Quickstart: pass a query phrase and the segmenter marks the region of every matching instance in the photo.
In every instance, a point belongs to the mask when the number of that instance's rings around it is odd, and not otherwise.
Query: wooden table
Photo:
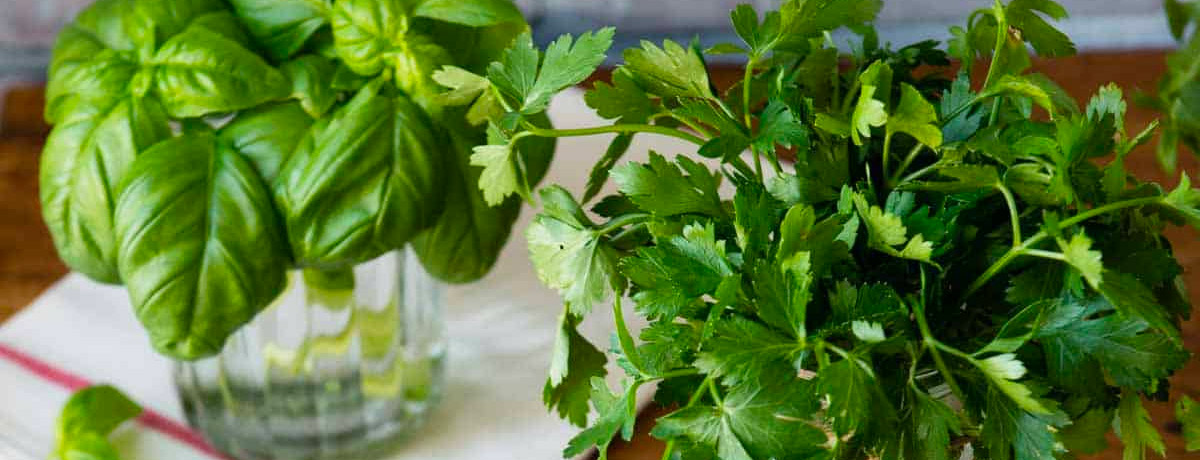
[[[10,91],[6,96],[0,132],[0,323],[28,304],[42,291],[68,271],[57,258],[49,236],[41,220],[37,194],[37,159],[48,127],[41,123],[42,97],[40,88],[30,87]],[[1151,90],[1164,69],[1163,52],[1130,52],[1091,54],[1047,63],[1039,61],[1037,69],[1061,83],[1076,98],[1085,101],[1103,84],[1115,81],[1131,93],[1136,88]],[[660,458],[663,445],[646,434],[656,417],[664,413],[662,408],[653,408],[642,415],[637,435],[632,443],[617,442],[609,452],[612,460],[650,460]],[[1200,241],[1191,230],[1173,229],[1170,236],[1184,269],[1193,304],[1200,305]],[[1196,458],[1185,453],[1171,404],[1157,403],[1149,405],[1155,423],[1167,433],[1168,456],[1175,459]],[[1182,393],[1200,399],[1200,358],[1193,361],[1172,380],[1172,402]],[[1156,166],[1150,148],[1131,154],[1129,168],[1143,178],[1174,184],[1177,179],[1163,175]],[[1200,353],[1200,318],[1184,324],[1183,333],[1188,349]],[[1140,131],[1155,115],[1132,106],[1127,127],[1132,132]],[[1200,164],[1191,156],[1182,154],[1181,168],[1190,172],[1200,172]],[[1093,459],[1116,460],[1121,458],[1118,440],[1112,439],[1113,449]],[[736,72],[719,71],[713,76],[720,86],[737,78]]]

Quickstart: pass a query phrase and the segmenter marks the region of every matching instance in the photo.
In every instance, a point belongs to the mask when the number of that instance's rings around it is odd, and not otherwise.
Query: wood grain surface
[[[42,100],[41,87],[32,86],[10,90],[5,96],[0,128],[0,323],[30,302],[42,291],[68,271],[58,259],[47,231],[41,220],[37,188],[38,157],[48,128],[41,122]],[[1164,54],[1160,52],[1126,52],[1122,53],[1097,53],[1037,64],[1038,69],[1060,83],[1076,98],[1085,101],[1103,84],[1114,81],[1126,89],[1128,95],[1137,89],[1152,90],[1164,69]],[[652,460],[661,457],[662,444],[647,435],[654,419],[666,412],[664,408],[651,408],[642,415],[633,443],[617,441],[610,450],[609,458],[615,460]],[[1200,241],[1193,231],[1174,229],[1170,236],[1184,269],[1193,304],[1200,305]],[[1185,454],[1171,404],[1155,403],[1149,406],[1154,422],[1167,433],[1168,459],[1200,458],[1200,454]],[[1172,379],[1172,403],[1183,393],[1200,399],[1200,360],[1195,360]],[[1177,179],[1163,175],[1156,167],[1151,150],[1145,149],[1130,155],[1129,166],[1138,176],[1173,185]],[[1200,353],[1200,318],[1184,325],[1183,332],[1188,349]],[[1154,118],[1153,113],[1131,106],[1127,129],[1138,132]],[[738,77],[736,71],[716,71],[712,79],[721,87]],[[1192,173],[1200,172],[1200,166],[1193,156],[1182,154],[1181,168]],[[1116,460],[1121,458],[1118,441],[1111,439],[1112,450],[1090,459]]]

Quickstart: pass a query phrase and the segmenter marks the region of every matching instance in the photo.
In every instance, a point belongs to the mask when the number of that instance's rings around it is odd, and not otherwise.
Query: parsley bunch
[[[1124,168],[1126,156],[1155,132],[1127,133],[1122,90],[1107,85],[1082,109],[1045,75],[1029,74],[1030,48],[1045,57],[1071,55],[1076,47],[1051,23],[1067,13],[1051,0],[1015,0],[973,13],[966,27],[954,28],[946,50],[932,40],[896,49],[880,45],[870,25],[881,7],[881,0],[792,0],[763,16],[745,4],[730,14],[741,43],[701,49],[668,41],[627,50],[610,83],[597,83],[585,99],[611,125],[569,130],[542,129],[527,120],[545,110],[552,95],[592,74],[610,45],[612,30],[560,38],[540,52],[524,37],[482,76],[448,67],[436,79],[452,89],[442,98],[471,106],[475,122],[489,124],[489,145],[477,147],[471,162],[484,168],[479,185],[493,203],[515,194],[534,200],[521,152],[525,139],[617,133],[580,199],[557,185],[539,191],[544,209],[527,231],[531,257],[543,282],[561,292],[565,305],[544,393],[545,403],[583,430],[563,452],[574,455],[632,434],[637,391],[648,383],[657,383],[657,401],[676,410],[658,420],[652,434],[667,442],[666,459],[947,459],[968,448],[978,457],[1002,460],[1047,458],[1106,449],[1106,432],[1117,429],[1129,460],[1164,448],[1142,402],[1166,397],[1166,379],[1190,358],[1180,340],[1179,322],[1190,313],[1177,262],[1163,233],[1166,224],[1200,225],[1200,194],[1185,176],[1173,192],[1135,179]],[[580,320],[610,298],[616,333],[608,352],[627,375],[616,393],[602,380],[608,356],[575,331]],[[668,135],[695,143],[697,150],[672,158],[651,152],[649,162],[619,164],[634,135]],[[744,79],[725,93],[713,90],[704,56],[718,53],[745,54]],[[630,298],[649,325],[635,337],[623,318],[622,298]],[[849,51],[835,48],[830,31],[845,27],[858,34]],[[985,80],[971,82],[969,67],[980,57],[991,57]],[[583,211],[609,178],[620,190]],[[944,78],[951,56],[967,65],[954,79]],[[694,157],[720,161],[715,171]],[[780,161],[785,152],[794,154],[794,167]],[[732,196],[719,187],[726,180],[733,184]],[[1197,417],[1189,401],[1179,410]]]

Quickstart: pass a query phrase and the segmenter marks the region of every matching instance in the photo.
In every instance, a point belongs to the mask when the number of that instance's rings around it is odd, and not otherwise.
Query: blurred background
[[[761,11],[777,6],[782,0],[516,0],[530,18],[539,40],[546,41],[564,32],[574,32],[609,25],[617,25],[619,37],[617,50],[629,46],[635,38],[654,37],[688,40],[700,35],[706,43],[733,41],[728,26],[728,12],[739,3],[752,3]],[[1173,43],[1166,29],[1161,0],[1059,0],[1073,15],[1061,28],[1085,50],[1121,50],[1170,47]],[[0,0],[0,82],[41,80],[56,31],[91,0]],[[973,10],[990,6],[991,0],[891,0],[886,3],[878,25],[884,42],[907,43],[931,37],[946,37],[948,27],[957,24]]]

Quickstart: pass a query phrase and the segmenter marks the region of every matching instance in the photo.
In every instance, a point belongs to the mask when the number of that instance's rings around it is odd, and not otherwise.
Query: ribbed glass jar
[[[175,380],[189,423],[204,434],[215,447],[241,460],[365,459],[383,454],[397,446],[399,439],[420,427],[442,393],[445,347],[442,286],[427,274],[410,249],[394,252],[342,272],[292,271],[285,293],[227,343],[220,356],[176,365]]]

